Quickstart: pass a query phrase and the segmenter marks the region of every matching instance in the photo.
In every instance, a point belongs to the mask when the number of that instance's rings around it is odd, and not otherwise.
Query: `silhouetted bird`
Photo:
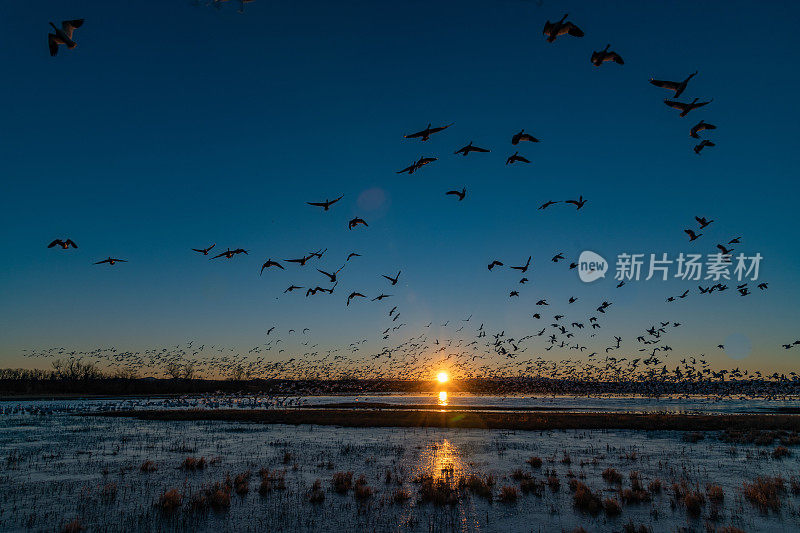
[[[547,42],[553,43],[557,37],[567,34],[577,37],[583,37],[585,33],[573,23],[566,20],[569,14],[565,14],[559,21],[552,23],[548,20],[544,26],[543,30],[543,34],[547,36]]]
[[[431,135],[446,129],[453,125],[453,123],[443,126],[431,128],[430,122],[424,130],[403,136],[406,138],[420,138],[421,141],[425,141],[429,140]]]
[[[461,191],[453,190],[446,192],[446,195],[453,195],[458,196],[458,200],[461,201],[465,198],[466,194],[466,188],[462,188],[462,190]]]
[[[52,57],[57,55],[59,45],[66,45],[69,49],[73,49],[78,45],[73,39],[73,34],[74,30],[82,26],[85,19],[76,19],[72,20],[63,21],[61,28],[56,27],[52,22],[48,23],[53,27],[55,33],[48,34],[48,42],[50,54]]]
[[[329,210],[330,206],[334,204],[343,198],[343,194],[341,196],[333,200],[329,200],[327,199],[323,202],[307,202],[308,205],[323,207],[325,211]]]
[[[681,82],[659,80],[651,78],[650,83],[658,87],[674,91],[674,98],[678,98],[683,93],[686,88],[688,83],[698,72],[696,71]]]
[[[591,56],[591,62],[593,65],[598,67],[602,65],[603,62],[612,61],[621,65],[624,64],[622,57],[617,53],[613,51],[609,51],[610,44],[607,44],[604,50],[600,51],[594,51]]]
[[[68,238],[64,241],[57,239],[53,240],[47,247],[52,248],[56,246],[60,246],[64,251],[70,247],[77,249],[78,248],[74,241]]]
[[[470,152],[478,152],[485,153],[490,152],[490,150],[473,146],[472,141],[467,145],[454,152],[454,154],[461,154],[466,157]]]

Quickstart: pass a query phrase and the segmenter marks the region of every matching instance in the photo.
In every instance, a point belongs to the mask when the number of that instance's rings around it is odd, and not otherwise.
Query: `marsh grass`
[[[140,466],[139,470],[143,473],[151,473],[156,471],[157,467],[155,463],[151,460],[145,460]]]
[[[593,515],[598,514],[603,508],[602,502],[599,496],[592,491],[587,485],[579,481],[576,481],[573,497],[573,501],[574,507],[580,511]]]
[[[752,483],[743,482],[743,493],[746,499],[758,508],[762,513],[766,513],[770,510],[777,512],[780,510],[782,502],[782,496],[785,491],[785,483],[783,478],[779,477],[759,476]]]
[[[353,478],[353,472],[338,472],[333,474],[332,479],[332,486],[335,492],[339,494],[345,494],[349,491],[352,486]]]
[[[164,513],[170,513],[180,508],[183,498],[182,494],[176,489],[172,489],[167,491],[162,492],[158,501],[158,508]]]
[[[500,490],[498,497],[498,501],[505,503],[513,503],[517,501],[518,495],[518,489],[514,486],[503,486]]]

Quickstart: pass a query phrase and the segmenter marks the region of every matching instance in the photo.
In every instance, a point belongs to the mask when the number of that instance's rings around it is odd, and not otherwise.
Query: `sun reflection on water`
[[[446,391],[440,391],[438,397],[438,405],[443,406],[447,406],[448,404],[448,396]]]
[[[444,439],[439,443],[432,443],[424,449],[420,466],[423,472],[431,476],[436,480],[442,478],[449,482],[456,480],[464,471],[464,465],[459,455],[457,448],[446,439]]]

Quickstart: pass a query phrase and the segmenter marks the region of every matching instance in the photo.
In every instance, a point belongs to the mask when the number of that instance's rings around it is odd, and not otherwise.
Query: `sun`
[[[441,383],[445,383],[445,382],[449,381],[449,377],[447,373],[445,372],[439,372],[437,376],[437,380]]]

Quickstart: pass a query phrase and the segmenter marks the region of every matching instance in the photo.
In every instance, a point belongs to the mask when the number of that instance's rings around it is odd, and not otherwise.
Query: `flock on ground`
[[[437,327],[443,338],[426,333],[433,323],[425,325],[426,332],[363,358],[358,352],[368,338],[351,343],[346,349],[333,348],[323,352],[307,338],[299,341],[306,351],[284,361],[268,360],[268,353],[283,354],[282,338],[270,337],[276,326],[265,331],[269,341],[242,354],[234,348],[189,344],[134,353],[105,348],[82,353],[61,348],[30,352],[29,356],[51,356],[88,357],[135,372],[191,361],[193,371],[215,375],[237,372],[250,376],[292,375],[299,377],[368,376],[381,375],[409,378],[425,377],[443,365],[468,368],[464,377],[522,375],[571,380],[626,380],[696,381],[738,379],[793,381],[800,379],[795,373],[764,375],[760,372],[712,370],[704,355],[686,357],[672,370],[663,359],[672,348],[663,342],[669,331],[681,325],[669,320],[645,329],[632,346],[624,346],[621,336],[613,335],[614,341],[596,350],[589,346],[603,326],[597,315],[567,318],[565,314],[557,314],[535,333],[517,338],[506,335],[504,331],[488,333],[482,324],[471,332],[475,338],[457,336],[470,325],[471,316],[451,325],[448,320]],[[290,283],[283,293],[304,292],[306,297],[334,293],[348,264],[362,256],[353,250],[328,267],[320,263],[332,258],[326,247],[289,259],[268,257],[260,266],[259,276],[275,271],[286,271],[291,263],[295,272],[313,267],[320,276],[305,285]],[[386,290],[397,291],[402,268],[375,275],[386,284],[372,293],[359,288],[346,292],[345,307],[361,299],[388,305],[388,326],[380,334],[384,342],[406,325]],[[672,100],[664,99],[666,105],[679,111],[681,118],[713,101],[679,101],[697,70],[679,82],[650,78],[651,85],[674,92]],[[60,46],[76,48],[75,30],[83,27],[84,19],[65,21],[47,36],[52,57],[57,55]],[[543,33],[550,44],[563,37],[584,38],[584,32],[565,15],[558,22],[545,22]],[[573,351],[586,357],[548,362],[540,356],[526,357],[529,343],[541,337],[546,352],[556,348]],[[238,246],[216,253],[216,244],[188,249],[211,260],[232,259],[251,252]],[[598,68],[606,63],[625,64],[620,53],[607,47],[591,52],[590,63]],[[423,130],[404,135],[405,139],[426,142],[453,127],[454,123],[437,126],[428,124]],[[533,257],[529,256],[523,263],[508,267],[522,276],[508,298],[519,297],[520,290],[529,280]],[[438,160],[437,156],[423,155],[396,173],[413,174]],[[684,229],[691,243],[700,238],[714,221],[697,215],[697,227]],[[538,209],[543,211],[560,202],[581,211],[588,202],[582,195],[575,199],[545,201]],[[510,142],[513,147],[541,142],[539,138],[523,129],[511,136]],[[344,193],[330,199],[307,201],[308,206],[334,212]],[[732,237],[715,246],[728,262],[735,246],[741,243],[741,237]],[[457,156],[491,153],[491,149],[477,146],[472,141],[453,152]],[[702,119],[688,130],[691,138],[700,140],[700,134],[717,128]],[[347,222],[348,231],[368,231],[369,223],[358,215]],[[57,238],[47,247],[67,250],[79,248],[74,240]],[[729,287],[722,282],[708,287],[698,286],[699,294],[723,293]],[[443,193],[461,203],[467,196],[467,187],[461,186]],[[556,252],[549,261],[575,269],[579,264],[565,260],[565,252]],[[506,165],[531,162],[517,151],[506,158]],[[504,269],[505,262],[494,258],[487,266],[490,273]],[[110,256],[95,263],[112,266],[128,260]],[[704,148],[715,146],[709,139],[702,139],[693,149],[698,156]],[[614,302],[603,300],[594,309],[603,316]],[[736,287],[740,297],[752,294],[747,282]],[[301,328],[302,334],[288,328],[284,335],[306,336],[311,329]],[[688,297],[690,289],[681,294],[667,297],[667,303]],[[540,311],[532,314],[532,320],[547,320]],[[798,340],[781,345],[787,350],[800,344]],[[575,295],[565,299],[567,307],[579,300]],[[551,305],[544,297],[534,304],[539,307]],[[767,290],[769,283],[761,282],[757,289]],[[618,290],[625,284],[624,280],[615,285]]]

